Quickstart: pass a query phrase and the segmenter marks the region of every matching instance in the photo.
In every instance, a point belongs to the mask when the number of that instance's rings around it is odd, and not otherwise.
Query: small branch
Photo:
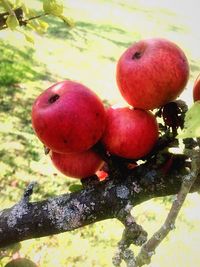
[[[122,238],[124,244],[128,247],[132,244],[139,246],[146,242],[147,238],[147,233],[141,226],[137,224],[134,218],[131,214],[131,210],[133,207],[129,202],[125,207],[125,208],[121,210],[119,215],[116,217],[124,224],[125,228]]]
[[[29,21],[43,17],[48,15],[50,14],[45,13],[41,13],[43,14],[40,14],[36,16],[31,17],[27,19],[19,21],[21,27],[22,26],[26,26],[26,25]]]
[[[131,213],[132,206],[129,202],[119,213],[117,217],[124,225],[125,227],[122,237],[121,241],[118,244],[118,249],[114,257],[113,258],[113,262],[114,266],[120,266],[122,259],[126,262],[127,266],[131,266],[133,267],[135,263],[135,260],[134,255],[129,248],[130,245],[133,244],[140,246],[147,240],[147,232],[143,230],[142,226],[138,225],[135,220]]]
[[[114,266],[116,267],[120,267],[122,259],[125,262],[127,267],[136,267],[136,263],[134,254],[132,250],[126,247],[125,248],[123,243],[122,245],[119,241],[118,248],[118,250],[114,257],[112,261]]]
[[[30,197],[33,193],[33,190],[34,188],[37,184],[38,183],[34,181],[30,183],[25,190],[22,198],[22,201],[24,201],[28,203],[30,199]]]
[[[191,172],[183,177],[183,181],[179,193],[178,193],[176,198],[173,203],[169,213],[163,225],[142,247],[140,252],[136,258],[136,266],[138,266],[139,267],[150,263],[152,255],[153,255],[155,250],[158,246],[168,234],[175,227],[175,223],[176,219],[189,191],[200,173],[200,151],[198,150],[197,150],[192,152],[191,161]]]

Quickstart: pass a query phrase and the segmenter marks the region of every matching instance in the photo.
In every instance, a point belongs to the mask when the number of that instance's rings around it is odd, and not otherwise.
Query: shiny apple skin
[[[200,100],[200,73],[195,81],[193,88],[193,100],[196,101]]]
[[[35,101],[32,108],[32,125],[36,134],[42,143],[51,150],[61,153],[66,153],[81,152],[90,149],[101,137],[104,131],[106,120],[106,113],[102,102],[100,99],[95,93],[85,86],[74,81],[67,80],[54,84],[39,95]]]
[[[189,64],[185,54],[181,48],[171,41],[161,38],[153,38],[151,39],[145,39],[133,44],[125,51],[117,62],[116,75],[117,84],[122,95],[129,104],[134,107],[147,110],[151,110],[163,106],[167,103],[176,99],[182,92],[186,85],[189,78]]]
[[[130,159],[138,159],[148,154],[153,148],[155,144],[158,139],[158,125],[155,116],[149,111],[142,110],[138,109],[130,109],[129,107],[119,108],[114,108],[110,107],[107,111],[107,123],[106,128],[104,134],[102,138],[102,142],[105,147],[111,154]]]
[[[93,175],[101,168],[103,164],[103,160],[102,159],[96,152],[91,149],[90,150],[78,153],[71,153],[63,154],[52,151],[50,153],[50,157],[55,167],[63,174],[69,177],[81,179],[81,178],[85,178]]]

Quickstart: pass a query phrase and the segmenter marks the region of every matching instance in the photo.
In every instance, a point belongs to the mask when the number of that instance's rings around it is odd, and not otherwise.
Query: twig
[[[176,198],[173,203],[169,213],[163,225],[142,247],[137,257],[136,258],[136,266],[139,267],[150,263],[150,262],[155,250],[158,246],[168,234],[171,230],[173,230],[175,226],[175,222],[181,208],[185,200],[187,195],[195,181],[200,172],[200,150],[196,150],[192,152],[191,159],[191,172],[183,177],[183,181],[181,187],[181,188]]]
[[[33,191],[34,187],[38,184],[36,183],[38,182],[34,181],[30,183],[24,191],[23,198],[22,196],[22,201],[24,201],[28,203],[30,199],[30,197],[33,193]]]
[[[37,15],[24,20],[20,20],[19,22],[21,27],[22,26],[26,26],[26,25],[29,21],[43,17],[49,15],[48,13],[43,13],[38,15]]]
[[[135,266],[135,259],[134,254],[129,248],[130,245],[133,244],[140,246],[147,240],[147,233],[141,226],[137,224],[134,218],[131,214],[131,210],[133,206],[132,206],[130,202],[119,212],[117,218],[124,224],[125,228],[122,237],[121,241],[118,244],[118,249],[114,257],[113,258],[113,263],[116,267],[120,266],[122,260],[124,260],[127,266],[128,267],[130,266],[133,267]]]

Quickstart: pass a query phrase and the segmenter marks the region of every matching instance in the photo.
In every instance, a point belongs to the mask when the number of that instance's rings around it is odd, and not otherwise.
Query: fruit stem
[[[54,94],[56,95],[51,96],[48,101],[49,103],[53,103],[56,102],[57,98],[58,100],[60,96],[58,94]]]
[[[142,53],[140,52],[135,52],[132,57],[133,61],[135,59],[140,59],[142,55]]]

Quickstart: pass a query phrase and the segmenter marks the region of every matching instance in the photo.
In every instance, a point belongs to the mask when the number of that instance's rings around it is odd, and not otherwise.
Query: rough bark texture
[[[26,239],[46,236],[72,230],[95,222],[111,218],[117,218],[121,210],[130,202],[133,207],[147,200],[157,197],[177,194],[181,186],[182,178],[188,171],[187,167],[188,163],[183,156],[178,155],[173,157],[173,163],[167,173],[161,169],[154,168],[151,164],[144,164],[134,169],[122,179],[117,177],[113,177],[108,180],[74,193],[57,196],[38,202],[29,202],[29,198],[25,195],[17,204],[10,208],[0,212],[0,248]],[[200,187],[200,175],[192,187],[191,192],[198,191]]]

